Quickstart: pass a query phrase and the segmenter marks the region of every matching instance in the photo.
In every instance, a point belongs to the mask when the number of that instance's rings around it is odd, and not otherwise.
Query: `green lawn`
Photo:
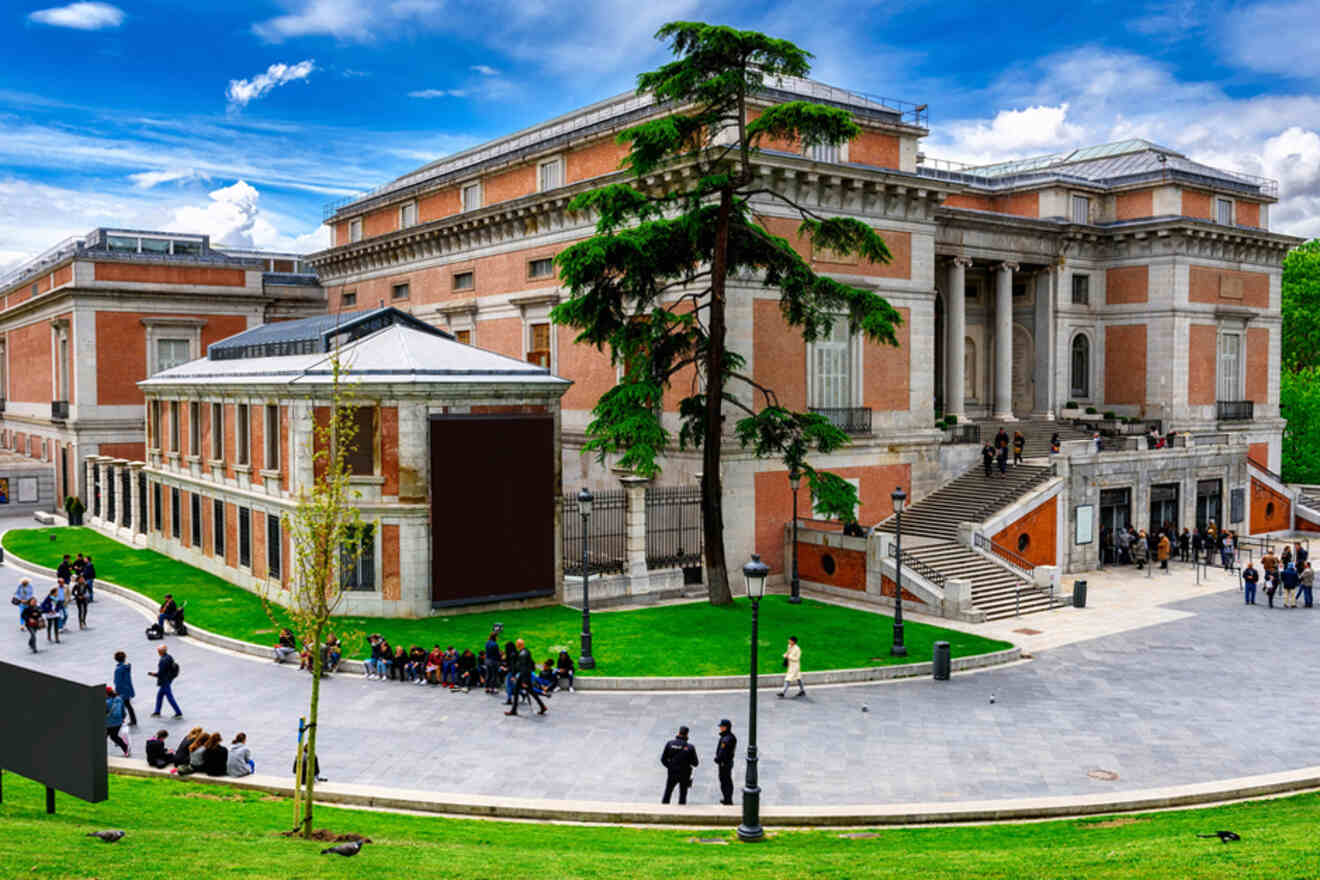
[[[136,590],[159,601],[167,591],[188,602],[188,620],[205,629],[251,642],[274,644],[274,630],[259,597],[220,578],[150,550],[131,549],[88,528],[58,527],[9,531],[3,535],[3,548],[25,560],[54,568],[63,554],[90,553],[95,559],[98,577]],[[744,600],[729,607],[715,607],[703,602],[616,612],[597,612],[592,615],[593,649],[599,676],[665,676],[738,674],[746,671],[750,634],[750,609]],[[849,668],[896,663],[889,655],[890,617],[807,600],[795,608],[779,595],[764,600],[760,615],[760,672],[772,673],[782,669],[781,657],[789,635],[796,635],[803,647],[803,670]],[[342,617],[341,630],[383,633],[392,644],[481,648],[494,620],[504,623],[504,640],[522,636],[539,659],[565,645],[576,658],[580,629],[581,613],[561,605],[534,609],[465,614],[420,620]],[[904,624],[910,662],[930,660],[933,641],[948,640],[955,658],[1009,648],[1008,643],[910,621]],[[349,654],[361,655],[360,642]]]
[[[369,877],[520,878],[626,877],[630,880],[724,878],[942,878],[1024,880],[1035,878],[1313,878],[1320,874],[1314,828],[1320,823],[1320,800],[1313,794],[1197,810],[1054,822],[878,831],[876,837],[842,838],[838,830],[782,831],[758,845],[739,844],[731,830],[647,829],[462,820],[319,807],[316,828],[366,835],[373,841],[354,859],[318,855],[323,844],[278,836],[292,824],[289,800],[215,785],[111,776],[109,801],[94,806],[58,794],[56,816],[45,816],[43,788],[7,773],[0,813],[0,875],[6,877],[170,880],[180,877],[231,878]],[[113,827],[128,832],[120,843],[107,845],[84,833]],[[1195,836],[1221,829],[1235,830],[1243,841],[1227,845]],[[696,843],[699,837],[728,841],[727,846]]]

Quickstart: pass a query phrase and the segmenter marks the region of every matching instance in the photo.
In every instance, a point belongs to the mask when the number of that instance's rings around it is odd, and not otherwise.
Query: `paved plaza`
[[[812,689],[806,699],[780,701],[764,690],[760,700],[761,781],[767,803],[814,806],[1098,794],[1206,781],[1320,765],[1312,749],[1320,609],[1287,611],[1243,606],[1232,577],[1212,570],[1210,584],[1197,587],[1189,566],[1148,581],[1130,571],[1090,576],[1091,607],[1050,612],[968,629],[1012,638],[1034,653],[1032,660],[934,682],[928,679]],[[712,759],[717,720],[729,716],[745,747],[747,704],[745,692],[559,694],[544,717],[505,718],[501,699],[344,675],[327,679],[322,692],[320,747],[323,773],[333,781],[462,794],[627,802],[658,801],[662,785],[661,746],[679,724],[689,724],[701,761],[691,801],[708,804],[719,800]],[[305,711],[310,678],[295,669],[170,637],[167,642],[184,670],[174,689],[187,717],[181,721],[149,718],[156,644],[144,640],[144,611],[104,592],[91,607],[89,631],[67,630],[63,645],[49,645],[39,635],[40,654],[31,655],[13,617],[0,658],[98,684],[111,678],[114,650],[126,649],[133,664],[140,724],[133,732],[135,756],[159,720],[174,740],[195,724],[231,736],[245,729],[261,773],[282,773],[291,762],[297,717]],[[11,592],[23,572],[0,565],[0,590]],[[1116,782],[1092,779],[1093,769],[1118,773]],[[1036,635],[1012,634],[1021,627],[1041,631]],[[806,645],[803,665],[810,669],[811,645]],[[887,638],[883,631],[857,637]]]

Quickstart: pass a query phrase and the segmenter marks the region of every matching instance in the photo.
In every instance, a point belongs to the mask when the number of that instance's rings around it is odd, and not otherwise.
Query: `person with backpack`
[[[105,720],[106,736],[119,747],[125,757],[130,757],[130,750],[128,744],[120,735],[120,729],[124,720],[124,708],[123,701],[116,693],[114,687],[106,686],[106,715]]]
[[[131,672],[131,664],[126,662],[126,655],[124,651],[119,651],[114,654],[114,658],[117,664],[113,673],[114,687],[118,695],[122,699],[129,722],[130,727],[137,727],[137,719],[131,701],[135,696],[135,689],[132,683]]]
[[[178,677],[180,673],[179,665],[169,653],[167,647],[163,644],[157,648],[159,658],[157,671],[147,673],[157,679],[157,693],[154,712],[151,717],[159,717],[163,701],[167,700],[175,712],[174,718],[179,719],[183,718],[182,712],[172,692],[172,684]]]

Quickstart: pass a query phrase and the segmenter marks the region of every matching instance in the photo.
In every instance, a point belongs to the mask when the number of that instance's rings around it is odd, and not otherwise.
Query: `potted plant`
[[[1066,409],[1078,409],[1079,407],[1076,401],[1071,400],[1066,402],[1063,408]]]
[[[1113,411],[1106,411],[1103,415],[1103,419],[1107,421],[1113,421],[1117,420],[1117,414]]]
[[[1088,406],[1085,411],[1087,415],[1098,415],[1098,410],[1093,406]]]

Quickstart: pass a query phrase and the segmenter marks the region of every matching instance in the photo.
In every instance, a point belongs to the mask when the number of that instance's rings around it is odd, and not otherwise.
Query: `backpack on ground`
[[[160,640],[165,637],[164,628],[158,623],[154,623],[146,628],[145,635],[148,640]]]

